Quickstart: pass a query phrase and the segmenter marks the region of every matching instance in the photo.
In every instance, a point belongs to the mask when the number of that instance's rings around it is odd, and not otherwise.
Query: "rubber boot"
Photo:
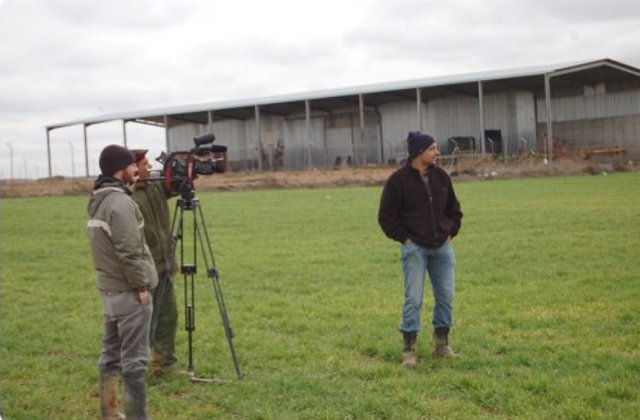
[[[417,364],[416,344],[417,336],[417,332],[403,332],[404,346],[402,358],[402,366],[409,368],[414,368]]]
[[[156,350],[154,350],[152,360],[150,364],[151,369],[154,376],[159,377],[164,374],[164,370],[166,363],[166,359],[163,353]]]
[[[460,357],[450,348],[448,341],[449,328],[445,327],[438,327],[434,329],[434,349],[432,353],[433,357],[444,358],[453,358]]]
[[[146,411],[146,374],[144,370],[140,372],[128,372],[123,374],[123,387],[125,416],[127,420],[147,420],[148,418]]]
[[[100,377],[100,402],[102,419],[107,420],[111,420],[124,419],[124,414],[117,412],[117,398],[119,379],[119,374],[114,372],[101,372]]]
[[[152,360],[150,364],[151,371],[154,377],[158,378],[172,373],[175,368],[176,359],[174,355],[168,357],[162,352],[154,349]]]

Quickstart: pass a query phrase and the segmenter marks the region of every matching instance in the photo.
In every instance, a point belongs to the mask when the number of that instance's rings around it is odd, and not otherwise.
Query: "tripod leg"
[[[183,199],[179,199],[176,204],[176,213],[174,213],[174,218],[172,222],[172,233],[177,224],[177,235],[172,236],[176,245],[179,241],[180,247],[180,271],[183,276],[184,292],[185,322],[185,330],[187,331],[188,345],[188,374],[190,378],[195,378],[193,358],[193,333],[195,329],[195,283],[194,278],[197,271],[195,261],[191,264],[185,263],[184,240],[184,210],[192,210],[191,203]],[[179,220],[175,217],[179,208]],[[193,245],[195,255],[195,241]],[[174,251],[175,247],[171,250]]]
[[[195,329],[195,303],[193,300],[193,284],[194,282],[193,275],[186,275],[185,273],[184,280],[185,304],[185,329],[188,335],[188,371],[190,375],[194,372],[193,359],[193,332]]]
[[[214,288],[217,301],[227,340],[230,350],[237,375],[240,380],[243,379],[243,373],[241,372],[238,359],[233,342],[234,335],[228,316],[227,312],[217,271],[214,269],[209,272],[209,276],[212,280],[212,283]]]
[[[217,269],[215,267],[215,262],[213,248],[207,231],[203,212],[197,201],[195,201],[194,208],[194,213],[197,206],[198,219],[194,220],[194,228],[201,246],[203,257],[207,270],[207,275],[211,278],[221,318],[223,323],[225,334],[230,350],[237,375],[241,381],[243,377],[233,342],[233,331],[229,319],[225,303]]]

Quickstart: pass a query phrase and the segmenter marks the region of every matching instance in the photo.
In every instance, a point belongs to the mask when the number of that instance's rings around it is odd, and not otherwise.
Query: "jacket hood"
[[[94,191],[97,190],[106,186],[110,186],[121,185],[121,186],[126,187],[126,186],[120,179],[110,176],[106,176],[102,174],[98,176],[94,182],[94,186],[93,187]],[[108,184],[116,184],[114,185],[106,185]]]
[[[130,195],[131,191],[128,186],[118,179],[113,177],[100,175],[94,183],[94,191],[91,196],[87,208],[88,216],[93,217],[100,205],[108,195],[114,192],[120,191]]]

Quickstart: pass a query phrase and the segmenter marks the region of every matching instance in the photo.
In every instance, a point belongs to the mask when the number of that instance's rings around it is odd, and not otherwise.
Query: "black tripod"
[[[202,208],[192,189],[182,190],[181,197],[177,200],[171,227],[171,235],[176,245],[179,241],[180,251],[180,265],[184,280],[185,322],[185,328],[188,334],[188,375],[193,382],[214,382],[213,380],[196,377],[193,362],[193,333],[195,329],[195,284],[194,279],[197,272],[197,250],[199,242],[204,261],[207,275],[211,280],[214,288],[217,303],[237,375],[240,381],[243,377],[233,343],[233,332],[229,320],[217,269],[216,270],[213,250],[206,227]],[[185,219],[184,214],[187,210],[193,213],[192,264],[185,263],[185,252],[184,235]]]

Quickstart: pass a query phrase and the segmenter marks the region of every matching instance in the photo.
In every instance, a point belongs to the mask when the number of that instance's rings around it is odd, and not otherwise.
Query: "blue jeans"
[[[404,275],[404,302],[402,310],[402,322],[399,329],[404,332],[417,332],[421,330],[420,314],[423,304],[424,285],[427,272],[431,282],[434,299],[433,316],[432,324],[434,328],[443,327],[449,328],[452,324],[452,305],[455,292],[455,265],[456,261],[454,251],[450,244],[446,243],[435,249],[429,249],[420,245],[411,243],[401,245],[401,258]]]

